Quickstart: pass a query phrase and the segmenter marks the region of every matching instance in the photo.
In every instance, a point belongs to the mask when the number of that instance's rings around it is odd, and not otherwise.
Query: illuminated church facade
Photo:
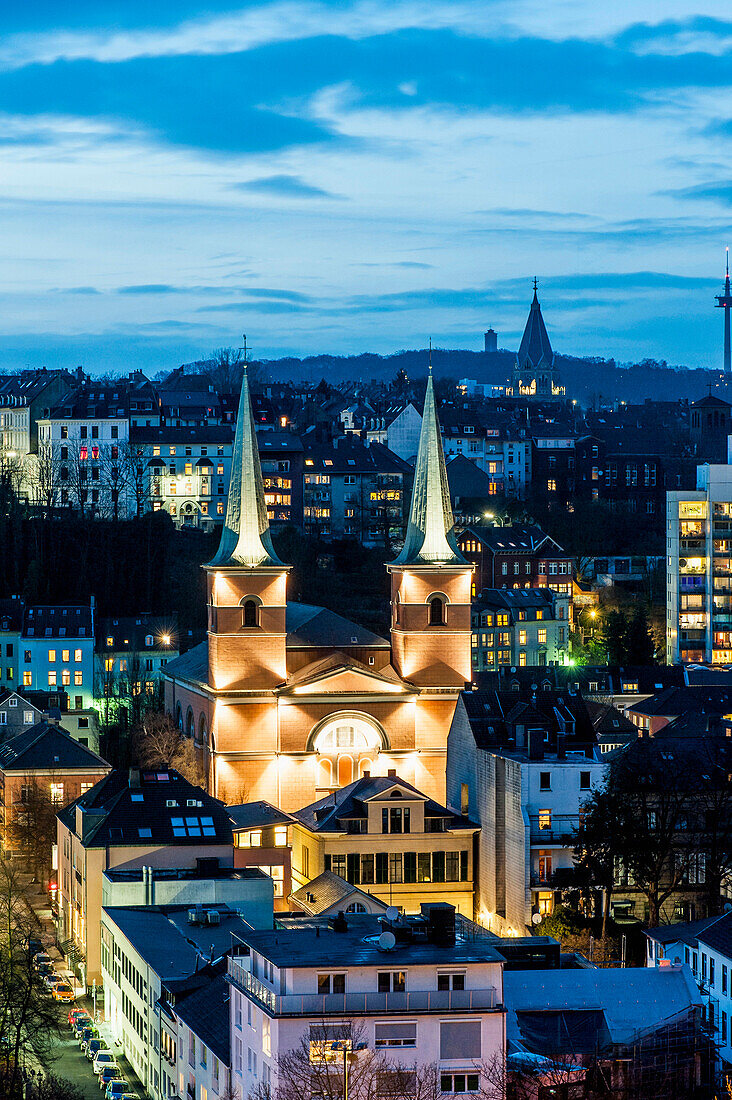
[[[328,609],[287,601],[289,566],[277,558],[269,528],[248,381],[245,372],[239,406],[226,519],[218,551],[206,566],[208,603],[208,640],[166,665],[165,708],[203,751],[210,792],[230,803],[263,798],[287,811],[300,808],[365,774],[387,775],[390,769],[430,797],[444,804],[447,737],[459,695],[471,678],[471,564],[462,557],[455,540],[444,457],[431,376],[428,381],[408,528],[403,550],[387,568],[391,578],[391,638],[382,638]]]

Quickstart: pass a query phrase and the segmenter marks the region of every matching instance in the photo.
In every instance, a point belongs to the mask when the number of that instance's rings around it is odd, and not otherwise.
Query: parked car
[[[92,1019],[88,1014],[84,1013],[82,1015],[75,1017],[72,1023],[72,1029],[76,1038],[79,1039],[82,1031],[86,1028],[93,1028],[94,1026]]]
[[[85,1018],[89,1020],[90,1024],[92,1023],[91,1018],[85,1009],[77,1008],[71,1008],[68,1014],[68,1018],[69,1026],[73,1028],[75,1020]]]
[[[104,1067],[112,1066],[116,1068],[116,1057],[109,1049],[99,1050],[94,1058],[93,1063],[93,1071],[98,1077]]]
[[[53,961],[50,955],[40,950],[33,958],[33,965],[36,970],[40,969],[44,965],[51,967]]]
[[[42,963],[37,969],[37,973],[40,979],[44,979],[48,976],[53,974],[54,972],[53,966],[49,963]]]
[[[93,1037],[89,1038],[82,1047],[83,1052],[89,1061],[93,1061],[98,1052],[108,1050],[107,1045],[105,1040],[100,1037],[98,1033]]]
[[[52,995],[53,999],[60,1002],[67,1001],[75,1001],[75,995],[70,985],[62,981],[56,984],[52,990]]]
[[[102,1067],[98,1075],[100,1089],[104,1092],[108,1084],[112,1081],[122,1078],[122,1072],[117,1064]]]
[[[38,953],[43,951],[43,945],[42,941],[36,938],[30,937],[28,940],[28,951],[31,958],[34,958]]]
[[[122,1076],[107,1082],[104,1095],[105,1100],[122,1100],[126,1095],[130,1095],[129,1091],[130,1085]]]
[[[43,980],[49,992],[52,992],[54,986],[64,981],[61,976],[55,972],[44,976]]]

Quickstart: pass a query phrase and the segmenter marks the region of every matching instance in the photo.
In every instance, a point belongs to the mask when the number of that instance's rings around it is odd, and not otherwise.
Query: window
[[[82,662],[82,649],[75,649],[74,654],[74,660],[76,664]]]
[[[481,1021],[446,1021],[440,1023],[440,1059],[478,1060],[481,1056]]]
[[[537,633],[537,639],[539,644],[547,644],[547,628],[540,628]]]
[[[256,601],[252,599],[244,600],[243,609],[242,625],[247,628],[258,626],[258,609]]]
[[[48,686],[57,686],[57,674],[55,670],[49,670],[48,675]]]
[[[346,977],[345,973],[319,973],[317,979],[319,995],[344,994],[346,990]]]
[[[399,971],[392,971],[378,972],[377,977],[377,988],[379,993],[390,993],[388,992],[400,993],[406,991],[406,972],[401,970]]]
[[[547,829],[551,830],[552,818],[552,813],[551,809],[540,809],[538,813],[538,824],[540,830]]]
[[[580,790],[590,790],[591,782],[591,773],[588,771],[580,771]]]
[[[557,487],[557,483],[555,479],[551,478],[553,479],[548,479],[547,484],[547,490],[551,492],[556,491]]]
[[[171,817],[171,823],[172,831],[174,837],[185,837],[216,836],[216,831],[212,817],[190,817]]]
[[[55,805],[59,805],[63,803],[64,791],[64,784],[59,782],[53,783],[53,781],[50,785],[51,803]]]
[[[441,1092],[451,1094],[463,1094],[479,1091],[480,1075],[471,1071],[470,1073],[449,1074],[441,1073],[440,1078],[440,1086]]]
[[[541,791],[551,791],[551,773],[547,771],[545,772],[540,772],[540,782],[539,786]]]
[[[25,710],[23,713],[23,720],[24,724],[31,725],[34,723],[34,712],[31,710]]]
[[[410,818],[411,816],[409,807],[391,807],[387,808],[382,808],[382,833],[410,833]]]
[[[416,1046],[416,1038],[417,1026],[416,1022],[407,1022],[403,1023],[375,1023],[375,1049],[395,1047],[407,1047],[412,1048]]]
[[[440,596],[435,596],[430,599],[429,604],[429,625],[442,625],[444,622],[444,616],[445,602]]]
[[[23,674],[23,687],[32,687],[32,673],[26,670]]]
[[[83,686],[83,673],[80,671],[74,671],[74,686]]]
[[[465,990],[465,974],[462,972],[452,972],[448,973],[438,973],[437,984],[438,991],[461,990]]]
[[[715,958],[710,956],[709,961],[709,980],[710,988],[714,988],[715,982],[715,974],[716,962]]]
[[[275,842],[275,846],[279,847],[283,847],[287,845],[287,826],[282,826],[280,827],[276,827],[274,832]]]
[[[62,650],[62,660],[65,664],[69,662],[70,658],[70,651],[68,650]]]
[[[56,649],[48,649],[48,663],[55,663],[56,659]]]
[[[722,966],[721,983],[721,991],[723,995],[726,995],[728,991],[728,967],[725,965]]]

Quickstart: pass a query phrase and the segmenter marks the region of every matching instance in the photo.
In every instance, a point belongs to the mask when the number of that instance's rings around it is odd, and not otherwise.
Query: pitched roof
[[[75,740],[66,730],[52,723],[42,721],[0,745],[0,771],[29,771],[37,769],[48,769],[67,772],[71,771],[92,772],[103,769],[111,770],[111,765],[87,747]]]
[[[70,605],[64,606],[34,605],[25,607],[22,633],[24,637],[42,638],[46,637],[63,638],[92,638],[92,611],[90,605]]]
[[[388,647],[390,642],[383,638],[338,614],[320,606],[288,601],[286,609],[287,648],[310,647],[308,646],[342,648],[371,646]]]
[[[543,364],[550,367],[553,363],[554,357],[542,314],[535,287],[529,314],[517,356],[517,362],[520,367],[529,366],[535,369]]]
[[[79,807],[88,817],[89,825],[81,842],[83,846],[96,848],[111,845],[131,846],[157,844],[170,846],[231,845],[233,841],[231,822],[225,805],[185,779],[173,769],[131,769],[113,771],[92,788],[62,810],[58,816],[71,831],[76,832],[76,811]]]
[[[728,958],[732,958],[732,912],[727,912],[718,920],[709,923],[698,935],[699,942],[723,954]]]
[[[403,798],[423,801],[425,817],[448,819],[448,829],[477,829],[476,825],[467,818],[456,814],[428,797],[407,782],[395,776],[365,776],[360,779],[297,811],[293,812],[292,816],[313,832],[342,832],[345,827],[342,822],[367,816],[366,802],[382,795],[396,787],[403,791]],[[400,805],[395,798],[393,805]]]
[[[467,528],[462,534],[477,540],[486,548],[495,553],[519,554],[536,552],[543,546],[544,553],[551,552],[551,547],[555,548],[557,553],[551,556],[571,556],[537,525],[513,524],[509,526],[478,526]]]
[[[359,889],[331,871],[325,871],[290,895],[290,900],[305,912],[314,915],[319,915],[337,906],[345,910],[352,901],[358,901],[359,897],[364,899],[370,911],[377,909],[384,911],[387,907],[385,903]]]
[[[218,974],[208,983],[186,997],[181,1001],[176,1000],[175,1013],[213,1053],[226,1066],[230,1065],[230,1041],[229,1018],[230,986],[224,974]]]
[[[208,564],[210,568],[239,567],[259,568],[276,567],[287,569],[276,554],[272,543],[264,492],[258,446],[254,423],[247,370],[244,368],[241,392],[231,465],[231,471],[226,516],[217,552]]]
[[[252,828],[291,823],[293,817],[264,800],[260,800],[233,806],[228,806],[227,810],[234,829]]]
[[[409,521],[404,546],[393,564],[398,565],[443,564],[466,564],[455,539],[454,524],[444,454],[435,401],[431,372],[428,378],[415,472]]]
[[[722,918],[718,915],[689,922],[679,922],[645,930],[645,935],[656,942],[663,944],[679,942],[694,946],[703,931]]]

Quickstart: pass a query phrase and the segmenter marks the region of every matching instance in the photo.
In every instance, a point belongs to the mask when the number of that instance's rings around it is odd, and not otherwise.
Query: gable
[[[413,694],[413,690],[397,679],[391,679],[357,666],[344,664],[322,671],[314,672],[312,676],[307,676],[307,669],[301,671],[297,678],[293,678],[280,690],[281,694],[303,695],[324,694],[383,694],[391,696]]]

